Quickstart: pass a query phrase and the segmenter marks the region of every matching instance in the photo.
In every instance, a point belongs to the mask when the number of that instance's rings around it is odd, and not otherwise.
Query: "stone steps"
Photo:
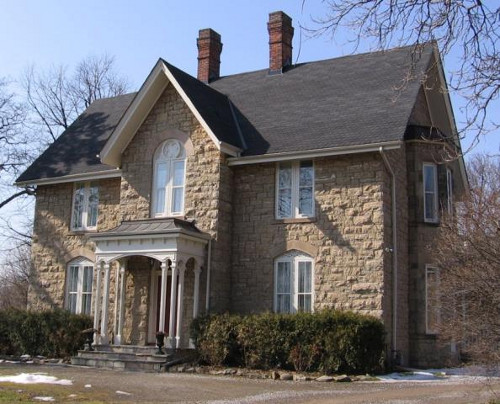
[[[167,353],[163,355],[157,354],[157,348],[150,346],[133,346],[129,345],[113,346],[110,345],[106,346],[96,346],[94,351],[80,350],[77,356],[70,359],[73,365],[136,371],[160,371],[162,365],[169,361],[173,360],[175,355],[171,350],[164,349]]]

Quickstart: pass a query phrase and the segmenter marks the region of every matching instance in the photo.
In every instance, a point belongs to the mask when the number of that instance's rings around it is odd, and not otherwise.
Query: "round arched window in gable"
[[[154,163],[154,171],[152,201],[152,214],[154,217],[175,216],[183,215],[184,209],[185,174],[186,158],[186,154],[183,146],[177,139],[169,139],[159,146],[155,154]]]

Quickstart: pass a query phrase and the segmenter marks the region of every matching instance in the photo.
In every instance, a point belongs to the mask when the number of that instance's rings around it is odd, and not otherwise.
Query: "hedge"
[[[60,309],[48,311],[34,312],[10,309],[0,311],[0,355],[17,355],[28,354],[32,356],[41,355],[48,357],[70,357],[83,347],[84,341],[81,331],[92,326],[92,318],[85,315],[76,315]]]
[[[202,317],[192,321],[191,333],[201,359],[209,365],[231,365],[262,369],[280,368],[301,371],[321,371],[327,373],[347,372],[352,374],[377,372],[383,370],[385,330],[381,321],[373,317],[354,313],[327,310],[315,313],[279,314],[267,313],[248,316],[241,316],[225,314]]]

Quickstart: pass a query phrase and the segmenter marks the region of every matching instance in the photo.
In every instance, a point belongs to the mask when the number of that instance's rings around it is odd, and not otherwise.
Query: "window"
[[[277,186],[276,218],[285,218],[291,218],[312,217],[314,214],[314,171],[313,162],[309,160],[308,161],[292,162],[288,162],[280,163],[278,167]]]
[[[433,334],[437,333],[437,328],[439,324],[440,318],[439,286],[439,269],[433,266],[427,265],[426,268],[426,302],[425,300],[426,308],[426,334]]]
[[[93,265],[91,261],[83,258],[79,258],[69,263],[67,270],[67,277],[66,281],[67,285],[67,292],[66,307],[71,313],[80,314],[91,314],[92,293],[93,271]]]
[[[185,168],[186,160],[184,148],[178,140],[170,139],[161,145],[155,154],[154,168],[152,216],[156,217],[167,216],[182,215],[184,211]]]
[[[436,164],[424,163],[423,168],[423,180],[424,202],[424,222],[437,222],[438,218],[438,204],[437,181],[437,169]]]
[[[72,230],[95,230],[97,226],[99,195],[97,183],[92,182],[87,182],[83,183],[77,183],[75,186],[73,202],[72,223]]]
[[[446,172],[447,172],[447,206],[448,214],[452,215],[453,213],[453,172],[448,168]]]
[[[277,259],[275,263],[275,311],[279,313],[291,313],[299,311],[311,312],[313,307],[313,295],[312,291],[313,277],[313,262],[311,258],[298,252],[292,252]]]

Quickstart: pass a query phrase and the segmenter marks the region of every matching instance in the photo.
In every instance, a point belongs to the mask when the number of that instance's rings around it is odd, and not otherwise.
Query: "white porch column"
[[[183,305],[184,289],[185,267],[183,264],[179,269],[178,295],[177,308],[177,324],[176,331],[177,329],[176,338],[176,347],[179,347],[180,345],[182,334],[182,325],[183,315],[184,303]]]
[[[171,348],[176,348],[175,333],[176,306],[177,284],[177,270],[176,263],[172,261],[171,266],[171,301],[170,308],[169,331],[169,340]]]
[[[158,331],[165,332],[165,320],[166,310],[167,288],[168,266],[167,261],[161,261],[161,284],[160,303],[159,326],[159,330]]]
[[[195,280],[194,278],[194,288],[193,309],[193,319],[197,318],[199,313],[199,287],[200,281],[201,267],[198,267],[194,269]]]
[[[114,339],[113,340],[113,344],[116,344],[116,336],[118,332],[117,329],[118,310],[119,308],[118,304],[119,290],[119,274],[121,264],[120,264],[116,266],[115,273],[115,286],[114,301],[113,332]]]
[[[120,285],[119,302],[118,321],[118,325],[116,337],[115,341],[116,345],[120,345],[122,342],[122,337],[124,312],[125,290],[125,270],[126,268],[125,263],[121,262],[119,271]]]
[[[104,267],[104,274],[103,293],[103,297],[101,327],[101,344],[105,345],[109,343],[108,334],[108,323],[109,307],[110,271],[110,264],[105,262]]]
[[[98,330],[99,329],[100,311],[101,286],[102,271],[101,262],[96,262],[95,266],[96,270],[96,292],[94,304],[94,320],[93,329]],[[95,344],[100,344],[100,332],[95,332],[94,338]]]

